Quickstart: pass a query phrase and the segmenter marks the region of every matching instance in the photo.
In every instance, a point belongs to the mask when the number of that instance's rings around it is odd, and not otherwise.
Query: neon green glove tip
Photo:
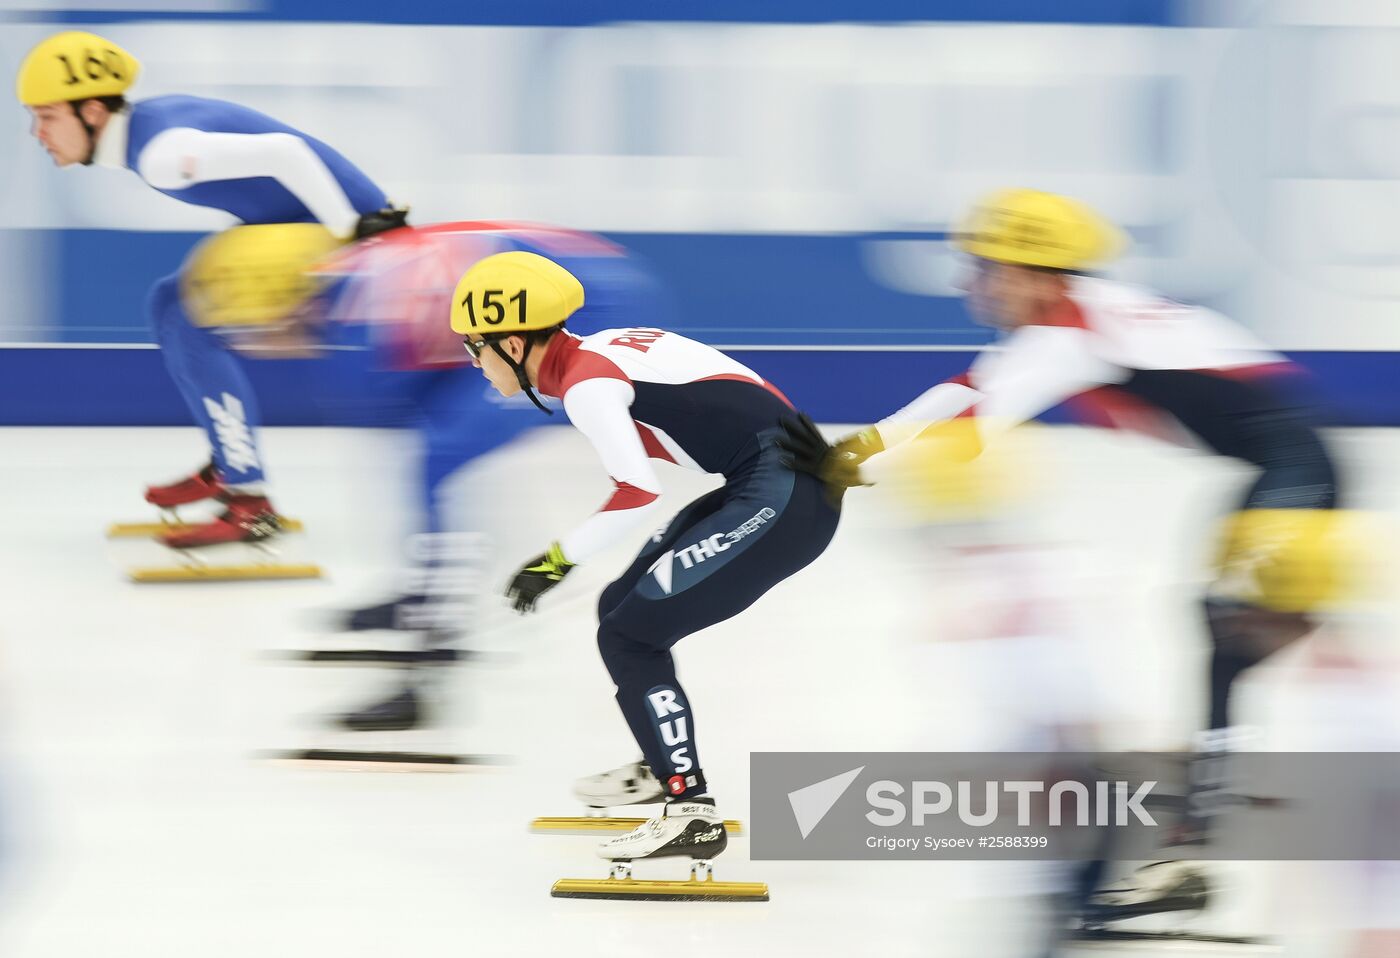
[[[562,569],[571,567],[576,564],[569,561],[564,555],[560,544],[557,541],[551,544],[546,554],[548,561],[555,566]]]

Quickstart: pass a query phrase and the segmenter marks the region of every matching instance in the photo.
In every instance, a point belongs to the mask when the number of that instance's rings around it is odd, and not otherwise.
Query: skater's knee
[[[604,618],[600,623],[597,635],[597,645],[601,658],[615,678],[616,666],[627,661],[636,651],[633,643],[628,640],[624,634],[614,627],[608,619]]]
[[[187,323],[181,307],[178,278],[174,277],[167,277],[157,283],[151,291],[147,301],[147,309],[153,335],[157,343],[163,346],[168,345],[180,329],[181,325]]]
[[[449,462],[429,455],[424,464],[419,486],[419,501],[425,517],[427,530],[431,532],[443,531],[446,527],[444,513],[451,501],[442,494],[448,480],[462,464],[458,462]]]
[[[1209,629],[1215,655],[1251,664],[1259,662],[1311,633],[1316,627],[1315,618],[1303,612],[1285,612],[1244,604],[1208,601],[1206,607]]]
[[[658,646],[635,634],[616,614],[605,616],[600,622],[597,638],[598,648],[602,659],[615,683],[619,685],[625,684],[630,678],[646,673],[655,662],[669,659],[669,649]]]
[[[166,314],[171,308],[179,305],[180,298],[178,277],[173,276],[167,276],[156,283],[152,288],[147,298],[147,311],[154,319],[158,319]]]
[[[620,582],[614,582],[604,589],[599,598],[596,611],[597,619],[600,624],[615,611],[630,590],[627,586]]]

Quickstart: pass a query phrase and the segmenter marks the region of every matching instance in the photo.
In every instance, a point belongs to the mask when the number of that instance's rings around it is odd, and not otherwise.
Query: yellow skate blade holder
[[[262,581],[322,578],[323,570],[316,564],[287,564],[267,563],[265,564],[190,566],[180,567],[147,567],[128,570],[128,578],[137,583],[217,582],[222,581]]]
[[[165,583],[233,581],[260,581],[321,578],[323,572],[318,565],[306,563],[283,563],[276,561],[279,552],[266,543],[259,541],[245,544],[266,558],[250,563],[226,564],[213,564],[204,559],[194,550],[174,550],[179,559],[173,566],[136,568],[128,571],[129,578],[135,583]]]
[[[106,533],[107,538],[153,538],[166,534],[181,533],[195,527],[199,523],[189,523],[174,521],[161,521],[138,523],[114,523],[108,526]],[[282,533],[294,533],[304,531],[304,525],[301,520],[279,517]]]
[[[733,902],[766,902],[770,900],[767,884],[754,882],[723,882],[714,880],[712,873],[702,879],[694,876],[687,880],[677,881],[653,881],[613,877],[602,879],[562,879],[555,882],[551,889],[551,897],[614,900]]]
[[[621,833],[630,831],[644,823],[649,819],[637,817],[613,817],[575,816],[573,817],[537,817],[531,822],[530,829],[533,833],[565,835],[569,834],[584,835],[600,833]],[[724,825],[729,836],[743,835],[742,823],[737,820],[725,820]]]

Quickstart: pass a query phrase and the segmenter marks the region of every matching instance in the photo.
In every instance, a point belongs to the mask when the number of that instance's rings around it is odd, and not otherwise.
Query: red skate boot
[[[145,493],[145,501],[163,509],[167,509],[216,497],[225,491],[214,463],[211,462],[192,476],[169,485],[148,487]]]
[[[262,542],[275,536],[283,530],[280,519],[272,508],[267,497],[258,495],[239,495],[221,491],[217,498],[228,507],[223,514],[211,521],[192,525],[166,533],[161,540],[167,546],[177,549],[190,549],[214,545],[243,542]]]

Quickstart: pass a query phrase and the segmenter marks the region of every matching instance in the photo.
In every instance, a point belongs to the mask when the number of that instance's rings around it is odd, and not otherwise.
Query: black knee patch
[[[1215,653],[1244,661],[1248,665],[1257,664],[1276,652],[1311,633],[1316,627],[1315,619],[1305,613],[1276,611],[1240,602],[1211,599],[1204,603],[1208,627]]]

